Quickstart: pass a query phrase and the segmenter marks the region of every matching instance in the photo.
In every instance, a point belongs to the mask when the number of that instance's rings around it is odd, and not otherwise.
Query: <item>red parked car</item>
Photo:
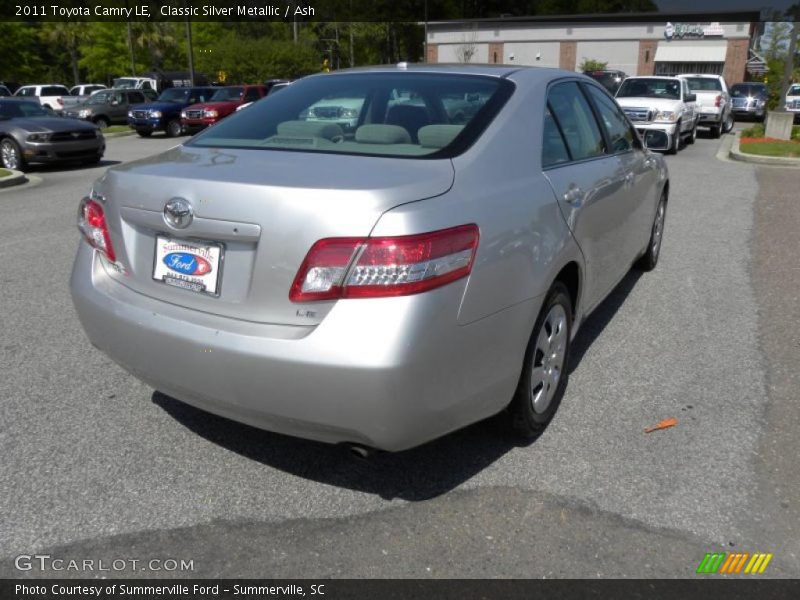
[[[184,133],[192,134],[204,128],[217,122],[232,113],[241,105],[256,101],[265,96],[267,92],[267,87],[263,85],[242,85],[219,88],[208,102],[191,105],[181,112],[181,123]]]

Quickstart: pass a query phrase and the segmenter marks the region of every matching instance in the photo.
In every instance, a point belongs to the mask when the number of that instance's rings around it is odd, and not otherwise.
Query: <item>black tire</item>
[[[732,113],[729,113],[727,118],[723,121],[722,126],[722,131],[727,134],[733,130],[735,125],[735,120]]]
[[[176,137],[182,135],[182,127],[180,121],[175,119],[168,122],[165,130],[167,137]]]
[[[107,118],[103,117],[97,117],[92,121],[96,124],[98,128],[103,129],[107,128],[110,124]]]
[[[712,136],[714,139],[718,139],[721,137],[722,131],[722,125],[721,123],[716,125],[712,125],[710,129]]]
[[[569,292],[563,283],[556,281],[551,289],[536,321],[524,358],[523,368],[518,387],[508,409],[511,430],[519,437],[528,442],[538,437],[545,429],[555,414],[566,389],[568,378],[570,339],[572,330],[573,310]],[[553,355],[546,355],[539,349],[542,334],[547,338],[552,337],[556,345]],[[560,368],[553,358],[560,351]],[[543,374],[541,380],[533,375],[535,370]],[[546,400],[537,411],[535,405],[541,400]],[[547,396],[550,389],[554,390],[547,401]],[[547,375],[549,367],[554,375]],[[557,324],[556,328],[552,327],[553,323]]]
[[[646,248],[642,255],[637,261],[635,267],[642,271],[651,271],[657,266],[663,239],[663,235],[667,205],[667,200],[666,193],[662,193],[656,212],[651,229],[651,234]]]
[[[696,140],[697,136],[697,130],[698,128],[697,123],[695,123],[689,135],[686,140],[687,145],[688,144],[694,144]]]
[[[666,154],[673,155],[677,154],[680,146],[681,138],[681,124],[679,121],[676,126],[676,132],[674,136],[670,147],[666,150]]]
[[[98,157],[93,157],[82,161],[82,164],[89,166],[91,166],[99,164],[102,158],[101,156],[96,156]]]
[[[138,129],[136,131],[139,136],[144,138],[149,137],[152,135],[152,130]]]
[[[27,167],[27,162],[17,142],[10,137],[0,139],[0,166],[6,169],[10,169],[22,171]]]

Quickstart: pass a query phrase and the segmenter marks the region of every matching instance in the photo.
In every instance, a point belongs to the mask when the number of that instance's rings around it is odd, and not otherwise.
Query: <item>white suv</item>
[[[785,99],[785,110],[794,114],[794,121],[797,122],[800,117],[800,84],[795,83],[791,85],[787,92]]]
[[[43,106],[56,110],[63,108],[63,102],[62,97],[71,95],[69,91],[65,86],[56,84],[46,84],[42,85],[30,85],[21,87],[15,92],[15,96],[20,97],[25,97],[30,99],[37,98]]]

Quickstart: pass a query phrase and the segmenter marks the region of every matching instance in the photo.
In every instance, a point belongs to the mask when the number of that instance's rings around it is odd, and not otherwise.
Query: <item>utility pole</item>
[[[129,19],[127,22],[127,31],[129,47],[131,59],[131,75],[136,76],[135,58],[134,49],[134,45],[132,33],[132,27],[131,22]],[[126,1],[126,10],[128,6],[127,0]]]
[[[785,106],[786,98],[788,91],[793,82],[794,58],[797,46],[797,34],[798,18],[800,11],[800,4],[797,8],[793,7],[795,12],[791,16],[791,29],[788,48],[788,52],[784,66],[784,71],[781,84],[781,97],[780,95],[778,110],[782,112],[786,110]]]
[[[195,75],[193,57],[193,45],[192,38],[191,25],[188,15],[185,24],[186,28],[187,46],[188,46],[187,50],[191,85],[193,87],[195,84]]]
[[[424,2],[424,53],[423,62],[428,64],[428,4],[426,0]]]

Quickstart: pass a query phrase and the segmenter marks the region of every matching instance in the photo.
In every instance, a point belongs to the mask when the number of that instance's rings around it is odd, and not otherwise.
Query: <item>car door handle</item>
[[[584,194],[580,187],[572,183],[567,191],[563,194],[564,201],[571,204],[579,204],[582,199]]]

